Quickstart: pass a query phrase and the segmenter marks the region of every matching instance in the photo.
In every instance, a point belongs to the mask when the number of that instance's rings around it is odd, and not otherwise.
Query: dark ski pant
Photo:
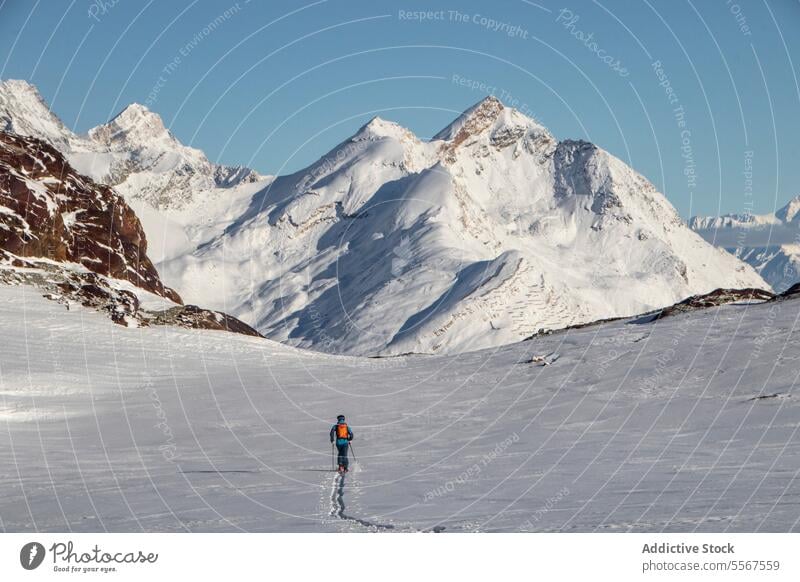
[[[348,452],[349,442],[341,445],[338,444],[336,445],[338,453],[337,464],[347,469],[349,465]]]

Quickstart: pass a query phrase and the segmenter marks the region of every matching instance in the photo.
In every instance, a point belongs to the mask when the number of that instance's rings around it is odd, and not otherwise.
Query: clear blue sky
[[[65,123],[80,132],[107,120],[130,102],[146,103],[182,141],[204,150],[213,161],[247,164],[265,173],[286,173],[308,165],[376,114],[398,122],[427,138],[461,111],[491,92],[537,118],[559,138],[589,139],[631,164],[664,191],[682,215],[745,211],[768,212],[800,192],[800,90],[798,84],[800,61],[800,1],[687,0],[527,2],[523,0],[366,2],[361,0],[260,1],[0,0],[0,77],[32,80]],[[752,197],[744,172],[752,165]],[[408,13],[432,11],[423,22]]]

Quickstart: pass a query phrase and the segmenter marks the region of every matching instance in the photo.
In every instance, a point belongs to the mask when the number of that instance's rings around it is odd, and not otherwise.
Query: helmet
[[[337,421],[341,422],[345,420],[345,416],[340,414],[340,415],[337,416]]]

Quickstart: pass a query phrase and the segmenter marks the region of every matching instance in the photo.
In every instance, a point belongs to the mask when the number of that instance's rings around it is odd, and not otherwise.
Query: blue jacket
[[[342,438],[336,438],[337,428],[338,424],[332,426],[330,433],[330,440],[332,443],[336,441],[337,446],[341,446],[346,444],[353,439],[353,433],[348,424],[348,436],[346,439]]]

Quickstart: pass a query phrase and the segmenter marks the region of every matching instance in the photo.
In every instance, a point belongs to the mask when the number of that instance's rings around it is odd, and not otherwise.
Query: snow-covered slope
[[[718,217],[693,217],[688,225],[709,242],[725,249],[753,267],[777,292],[781,292],[800,281],[800,194],[774,213],[764,215],[742,214],[731,214]]]
[[[622,321],[562,332],[506,347],[455,356],[418,356],[382,359],[338,357],[298,350],[262,339],[169,327],[134,329],[121,327],[79,306],[68,311],[28,288],[0,286],[0,393],[0,515],[6,532],[199,531],[436,531],[763,532],[799,531],[797,470],[800,465],[797,317],[799,299],[758,305],[733,305],[669,317],[647,324]],[[354,448],[358,461],[340,485],[331,470],[329,427],[338,413],[345,413],[355,433]]]
[[[428,142],[396,124],[376,118],[313,165],[293,175],[279,177],[258,193],[238,218],[190,254],[159,264],[163,276],[188,296],[234,313],[272,338],[299,346],[347,354],[395,354],[409,352],[452,352],[511,343],[544,329],[645,311],[718,287],[766,287],[758,275],[740,261],[706,243],[685,226],[668,201],[646,180],[610,154],[587,142],[557,141],[542,125],[489,97],[467,111]]]

